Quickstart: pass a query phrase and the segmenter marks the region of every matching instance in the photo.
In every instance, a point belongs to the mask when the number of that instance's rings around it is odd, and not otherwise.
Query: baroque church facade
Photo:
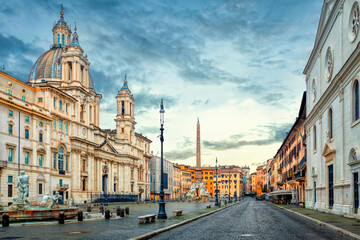
[[[50,49],[39,57],[30,72],[29,81],[25,83],[5,72],[0,71],[0,130],[0,204],[10,204],[16,192],[15,188],[19,170],[25,170],[29,176],[30,181],[29,192],[29,200],[34,203],[41,201],[45,194],[53,195],[58,190],[65,200],[71,197],[75,203],[89,202],[91,198],[91,193],[102,193],[106,185],[107,193],[136,195],[140,201],[150,197],[150,140],[144,136],[135,132],[134,100],[125,77],[123,86],[116,96],[117,110],[115,118],[116,130],[104,130],[99,127],[99,115],[101,95],[95,91],[93,81],[89,71],[90,63],[80,45],[75,26],[74,33],[64,20],[64,13],[61,9],[60,18],[53,26],[53,43]],[[107,179],[104,170],[105,163],[107,167]]]
[[[354,215],[359,214],[359,197],[360,147],[359,91],[360,71],[359,0],[326,0],[324,2],[313,50],[304,70],[306,77],[307,111],[305,125],[307,136],[307,172],[306,195],[306,207],[337,214],[345,214]]]

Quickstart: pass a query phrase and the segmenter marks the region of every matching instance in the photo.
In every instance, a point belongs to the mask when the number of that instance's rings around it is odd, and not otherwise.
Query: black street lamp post
[[[161,174],[160,193],[160,197],[159,206],[158,219],[167,219],[166,211],[165,210],[164,191],[164,181],[163,162],[163,145],[164,139],[163,135],[164,127],[163,129],[164,121],[164,113],[165,113],[163,105],[163,101],[161,98],[160,113],[160,121],[161,127],[160,129],[161,133],[160,137],[161,145]]]
[[[216,157],[216,169],[215,167],[216,173],[215,172],[216,176],[216,184],[215,197],[216,201],[215,199],[215,206],[219,206],[218,195],[218,190],[219,192],[218,187],[218,179],[217,168],[217,164],[218,162]]]
[[[230,178],[231,175],[229,171],[229,203],[231,203],[231,191]]]

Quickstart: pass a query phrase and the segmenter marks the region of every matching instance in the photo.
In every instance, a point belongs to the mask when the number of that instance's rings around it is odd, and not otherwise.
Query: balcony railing
[[[0,161],[0,168],[3,168],[7,166],[7,161],[1,160]]]
[[[61,191],[69,189],[69,184],[58,184],[57,186],[57,190],[60,190]]]

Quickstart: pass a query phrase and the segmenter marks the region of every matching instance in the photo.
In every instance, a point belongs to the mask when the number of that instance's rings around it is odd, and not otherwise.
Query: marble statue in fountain
[[[210,197],[210,195],[206,187],[205,186],[206,180],[202,180],[204,181],[196,181],[192,184],[190,189],[188,193],[187,192],[186,197],[194,200],[205,199],[206,199]]]
[[[30,208],[31,207],[31,203],[26,199],[28,195],[29,187],[29,178],[25,173],[25,171],[20,171],[20,175],[18,178],[18,179],[16,187],[18,190],[18,196],[12,198],[12,200],[15,202],[11,205],[11,209],[16,210],[25,210]]]
[[[1,216],[7,212],[10,216],[10,222],[20,221],[43,220],[57,219],[60,212],[64,212],[66,218],[73,218],[77,216],[78,207],[73,207],[71,198],[67,199],[69,205],[60,205],[59,201],[63,197],[57,192],[52,196],[46,194],[43,198],[42,204],[39,206],[32,206],[29,200],[27,199],[29,191],[29,178],[25,171],[21,171],[18,179],[16,187],[18,190],[17,196],[12,198],[13,204],[9,207],[5,207],[0,204],[0,223],[1,221]]]

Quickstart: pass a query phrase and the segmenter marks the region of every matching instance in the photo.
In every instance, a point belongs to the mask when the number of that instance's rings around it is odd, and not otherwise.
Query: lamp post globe
[[[164,114],[165,112],[163,104],[163,99],[161,99],[160,110],[160,125],[161,125],[160,129],[161,133],[160,137],[161,147],[161,173],[160,190],[160,194],[159,209],[157,218],[160,219],[167,219],[166,211],[165,210],[164,191],[164,181],[163,162],[163,145],[164,139],[163,135],[164,127],[163,128],[164,122]]]

